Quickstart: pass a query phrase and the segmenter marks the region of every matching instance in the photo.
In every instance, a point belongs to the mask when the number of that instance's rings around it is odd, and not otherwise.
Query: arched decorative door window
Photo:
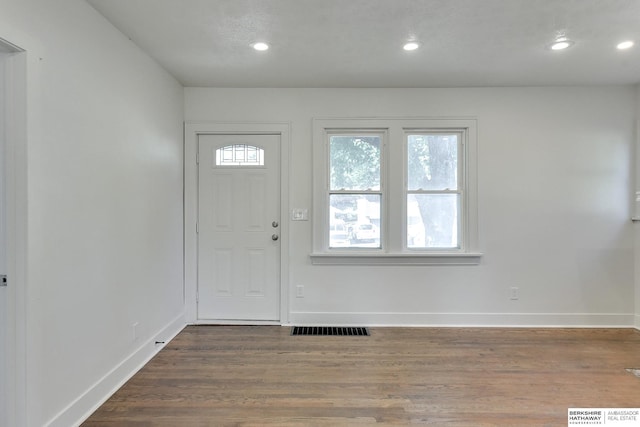
[[[264,166],[264,149],[255,146],[244,144],[235,144],[222,147],[216,150],[216,166]]]

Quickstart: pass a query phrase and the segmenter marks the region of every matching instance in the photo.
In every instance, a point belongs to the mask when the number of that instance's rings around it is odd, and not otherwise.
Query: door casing
[[[290,123],[286,122],[269,123],[241,122],[186,122],[185,126],[184,145],[184,296],[186,321],[190,324],[215,324],[215,321],[200,321],[197,316],[197,269],[198,249],[196,226],[198,215],[198,169],[196,161],[199,135],[212,134],[268,134],[280,136],[280,209],[281,214],[280,247],[280,322],[262,321],[237,321],[233,322],[225,321],[219,323],[256,324],[289,324],[289,220],[289,193],[288,189],[289,177],[290,141]]]

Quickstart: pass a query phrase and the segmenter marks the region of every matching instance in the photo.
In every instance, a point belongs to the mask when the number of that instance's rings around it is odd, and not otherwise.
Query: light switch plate
[[[292,214],[291,219],[294,221],[308,221],[308,209],[304,208],[293,208],[292,210]]]

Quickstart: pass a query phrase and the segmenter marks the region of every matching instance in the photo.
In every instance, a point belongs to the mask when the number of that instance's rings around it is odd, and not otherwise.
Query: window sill
[[[349,253],[342,252],[338,253],[314,253],[310,254],[312,264],[317,265],[479,265],[482,253],[473,252],[469,253],[397,253],[393,254],[385,253]]]

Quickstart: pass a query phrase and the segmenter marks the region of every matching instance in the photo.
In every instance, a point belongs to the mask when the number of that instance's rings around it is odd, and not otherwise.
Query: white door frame
[[[0,135],[5,151],[5,179],[7,267],[8,285],[6,289],[7,302],[7,314],[0,321],[6,322],[6,341],[2,347],[6,350],[6,375],[3,379],[6,396],[0,396],[6,400],[4,419],[0,419],[0,424],[5,422],[11,426],[23,426],[27,424],[26,401],[26,383],[27,361],[26,301],[27,215],[27,53],[13,44],[0,39],[1,55],[0,66],[4,67],[4,80],[0,82],[4,87],[4,105],[0,112],[4,117],[4,134]]]
[[[198,169],[196,161],[199,134],[273,134],[280,135],[281,148],[280,153],[280,207],[281,217],[280,274],[280,320],[277,324],[289,324],[289,318],[289,177],[290,139],[290,123],[222,122],[185,122],[184,169],[184,298],[187,324],[214,323],[209,321],[203,322],[197,318],[197,243],[196,224],[198,216]],[[262,323],[273,324],[273,322],[233,322],[238,324],[245,323],[258,324]]]

